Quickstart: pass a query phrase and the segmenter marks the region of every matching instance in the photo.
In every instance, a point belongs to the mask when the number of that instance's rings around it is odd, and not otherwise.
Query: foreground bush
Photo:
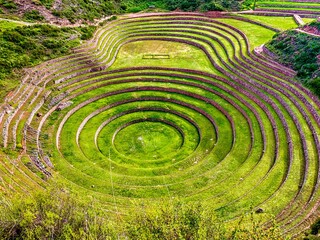
[[[82,239],[84,238],[103,239],[113,234],[109,232],[108,220],[103,217],[103,212],[96,206],[94,202],[88,202],[84,203],[77,200],[77,197],[70,194],[62,188],[58,188],[45,192],[38,192],[31,196],[24,197],[16,196],[10,201],[2,200],[1,205],[0,228],[0,239]]]
[[[279,230],[274,226],[268,229],[264,229],[260,227],[258,222],[254,219],[254,213],[249,216],[249,224],[242,224],[243,217],[238,223],[234,225],[223,223],[216,217],[213,210],[197,203],[183,203],[179,200],[169,201],[163,201],[163,205],[159,206],[152,202],[148,203],[143,206],[138,206],[127,215],[114,214],[113,216],[105,209],[93,200],[83,200],[83,197],[74,195],[70,193],[61,186],[57,186],[46,191],[41,191],[29,196],[24,196],[18,195],[9,200],[2,199],[0,207],[1,214],[0,219],[0,238],[3,239],[263,239],[283,239],[279,234]]]

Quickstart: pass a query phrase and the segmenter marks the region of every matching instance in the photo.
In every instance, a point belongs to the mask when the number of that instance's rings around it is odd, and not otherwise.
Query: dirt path
[[[320,37],[320,34],[316,34],[301,30],[302,29],[295,29],[296,31],[310,35],[318,37]]]
[[[4,18],[0,18],[1,21],[5,21],[12,22],[23,25],[33,25],[36,23],[32,23],[23,21],[8,19]]]

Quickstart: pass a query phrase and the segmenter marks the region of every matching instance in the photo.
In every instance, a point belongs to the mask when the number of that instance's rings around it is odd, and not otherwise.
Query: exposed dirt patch
[[[311,26],[306,26],[301,29],[304,31],[315,35],[319,35],[320,37],[320,30],[318,28]]]
[[[219,18],[223,17],[223,13],[218,11],[209,11],[205,13],[205,16],[213,18]]]
[[[62,0],[55,0],[55,1],[52,8],[59,11],[62,10]]]
[[[70,23],[68,19],[65,19],[54,16],[50,11],[43,6],[41,5],[37,5],[30,0],[14,0],[18,7],[18,14],[19,16],[23,16],[24,13],[32,10],[36,10],[40,12],[44,17],[46,21],[52,24],[67,25],[71,24]]]
[[[69,27],[78,27],[85,24],[88,25],[98,25],[99,23],[104,21],[110,18],[112,16],[106,16],[102,18],[98,19],[94,19],[94,21],[84,20],[80,19],[72,23],[68,20],[69,19],[59,17],[52,14],[53,9],[54,10],[61,11],[63,10],[63,4],[62,0],[55,0],[51,8],[48,10],[45,6],[34,3],[32,0],[13,0],[16,4],[17,5],[17,9],[14,13],[14,15],[19,16],[21,19],[25,13],[33,10],[37,10],[44,18],[46,23],[47,23],[58,26]],[[7,11],[4,7],[3,9],[6,13]],[[12,15],[13,14],[8,12],[8,14]],[[24,22],[21,23],[25,24]],[[80,8],[79,11],[81,10]],[[34,23],[29,23],[32,24]]]

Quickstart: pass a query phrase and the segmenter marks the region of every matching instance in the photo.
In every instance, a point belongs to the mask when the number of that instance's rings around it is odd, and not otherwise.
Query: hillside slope
[[[316,94],[320,97],[320,36],[315,36],[320,30],[320,22],[315,21],[297,30],[291,30],[280,33],[274,36],[273,40],[269,42],[266,46],[269,50],[275,54],[277,60],[285,65],[290,67],[297,71],[297,79],[304,84],[309,88]]]
[[[95,28],[94,26],[71,28],[64,27],[60,28],[55,26],[43,24],[36,24],[29,26],[13,26],[0,32],[0,102],[7,93],[19,84],[20,75],[23,74],[21,70],[22,68],[36,65],[44,61],[64,55],[69,54],[72,48],[79,45],[81,41],[91,37]]]
[[[95,19],[114,14],[127,13],[132,13],[142,11],[157,11],[176,10],[191,11],[234,10],[239,10],[241,6],[241,1],[235,0],[231,0],[227,1],[223,0],[216,0],[214,1],[206,0],[145,0],[81,0],[0,0],[0,14],[14,15],[18,18],[23,18],[27,20],[44,20],[47,22],[66,25],[67,24],[81,22],[91,22]]]
[[[121,12],[120,8],[121,8],[120,4],[115,1],[111,1],[99,0],[95,1],[79,0],[0,0],[0,13],[4,14],[5,17],[9,16],[10,17],[20,18],[31,21],[44,21],[57,24],[64,25],[72,23],[92,21],[96,18]]]

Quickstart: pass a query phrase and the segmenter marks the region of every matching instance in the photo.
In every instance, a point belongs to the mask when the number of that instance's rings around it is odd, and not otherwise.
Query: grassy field
[[[313,2],[299,2],[283,1],[258,1],[258,4],[263,4],[267,5],[268,4],[276,5],[280,5],[297,6],[315,6],[319,7],[319,3]]]
[[[302,19],[305,23],[309,23],[315,20],[314,18],[302,18]]]
[[[229,24],[237,28],[245,33],[248,38],[252,49],[261,45],[271,40],[275,32],[255,24],[233,19],[219,19],[218,21]]]
[[[292,6],[293,7],[286,8],[288,7],[283,8],[279,7],[273,7],[263,6],[259,6],[259,9],[264,9],[268,10],[266,9],[281,10],[286,10],[291,11],[289,10],[294,10],[309,11],[320,12],[320,9],[318,8],[300,8]]]
[[[166,41],[140,41],[136,42],[130,43],[124,45],[120,50],[118,54],[115,62],[110,69],[114,69],[122,67],[139,66],[152,66],[175,67],[187,68],[191,67],[192,69],[206,71],[210,72],[214,70],[213,69],[208,59],[202,51],[194,47],[190,46],[186,44],[177,43]],[[150,60],[148,56],[153,54],[158,55],[164,55],[164,58],[157,58],[157,55],[154,59]]]
[[[267,25],[281,30],[285,30],[289,29],[296,28],[298,27],[297,23],[294,21],[293,17],[280,17],[264,16],[252,15],[244,14],[240,16],[256,21]]]
[[[0,20],[0,32],[8,29],[13,29],[18,26],[21,26],[24,25],[16,22],[14,22],[4,20]]]

